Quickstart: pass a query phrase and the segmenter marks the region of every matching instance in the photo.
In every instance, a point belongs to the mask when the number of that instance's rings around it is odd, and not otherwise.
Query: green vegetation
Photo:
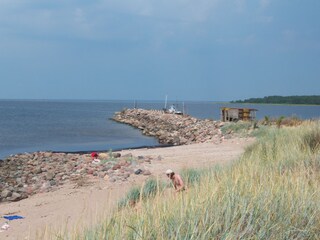
[[[255,123],[250,122],[246,121],[240,121],[236,122],[226,122],[224,126],[221,129],[221,131],[224,135],[229,134],[236,134],[237,136],[244,137],[248,136],[250,128],[253,128]]]
[[[320,105],[320,95],[313,95],[311,96],[267,96],[263,98],[251,98],[243,100],[232,101],[232,103],[252,103],[279,104],[301,104],[316,105]]]
[[[298,126],[302,124],[303,122],[304,121],[295,116],[287,117],[281,116],[277,118],[270,118],[269,116],[265,116],[263,120],[261,121],[260,122],[261,125],[268,126],[274,125],[278,127],[279,128],[282,126],[290,126],[290,127],[294,126]]]
[[[70,239],[84,239],[88,240],[97,239],[319,239],[320,231],[320,122],[307,122],[297,127],[289,128],[264,127],[262,133],[253,145],[249,146],[239,160],[228,166],[202,170],[184,170],[182,174],[189,186],[188,191],[176,195],[171,191],[160,190],[158,181],[154,180],[151,184],[145,183],[150,187],[142,201],[141,208],[137,209],[127,204],[99,226]],[[133,195],[134,199],[142,199],[141,194],[145,192],[143,187],[138,188],[127,195]]]
[[[118,204],[119,208],[121,208],[127,206],[134,206],[140,201],[142,201],[150,198],[155,196],[158,193],[162,192],[165,187],[164,188],[164,183],[160,182],[153,178],[151,178],[147,180],[145,184],[141,187],[136,186],[131,189],[124,198],[120,200]]]

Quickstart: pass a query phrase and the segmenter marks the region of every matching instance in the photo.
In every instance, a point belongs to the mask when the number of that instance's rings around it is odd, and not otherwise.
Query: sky
[[[64,0],[0,0],[0,99],[85,99],[108,100],[164,100],[166,94],[172,100],[213,101],[226,101],[274,95],[320,95],[320,0],[148,0]]]

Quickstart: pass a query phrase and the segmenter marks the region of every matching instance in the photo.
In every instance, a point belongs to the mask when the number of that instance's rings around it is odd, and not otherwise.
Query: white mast
[[[165,107],[163,108],[167,109],[167,98],[168,96],[166,94],[165,99]]]

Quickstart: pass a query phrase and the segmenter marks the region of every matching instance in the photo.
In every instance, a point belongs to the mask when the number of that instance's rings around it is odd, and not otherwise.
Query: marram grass
[[[111,218],[104,221],[100,226],[85,232],[65,239],[161,239],[279,239],[320,239],[320,151],[319,146],[320,122],[312,122],[293,128],[272,128],[259,138],[252,146],[248,147],[240,159],[229,166],[203,170],[203,172],[189,170],[188,181],[190,183],[188,191],[176,194],[171,191],[158,191],[153,198],[145,198],[139,209],[129,206],[121,209]]]

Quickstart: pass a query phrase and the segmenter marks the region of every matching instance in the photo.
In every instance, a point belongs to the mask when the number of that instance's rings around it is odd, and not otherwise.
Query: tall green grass
[[[119,209],[127,206],[133,206],[139,202],[140,201],[146,200],[147,198],[151,198],[163,191],[165,187],[165,183],[159,180],[160,179],[150,178],[141,187],[137,186],[133,187],[126,195],[124,198],[119,201],[118,205]]]
[[[315,122],[301,125],[295,128],[271,128],[252,145],[248,147],[240,159],[225,167],[218,167],[202,171],[190,170],[182,174],[190,186],[188,191],[177,194],[170,192],[157,192],[152,199],[146,197],[139,210],[128,206],[117,212],[112,218],[105,221],[100,226],[73,238],[90,240],[95,239],[251,239],[320,239],[320,151],[319,147],[320,137],[320,122]]]

